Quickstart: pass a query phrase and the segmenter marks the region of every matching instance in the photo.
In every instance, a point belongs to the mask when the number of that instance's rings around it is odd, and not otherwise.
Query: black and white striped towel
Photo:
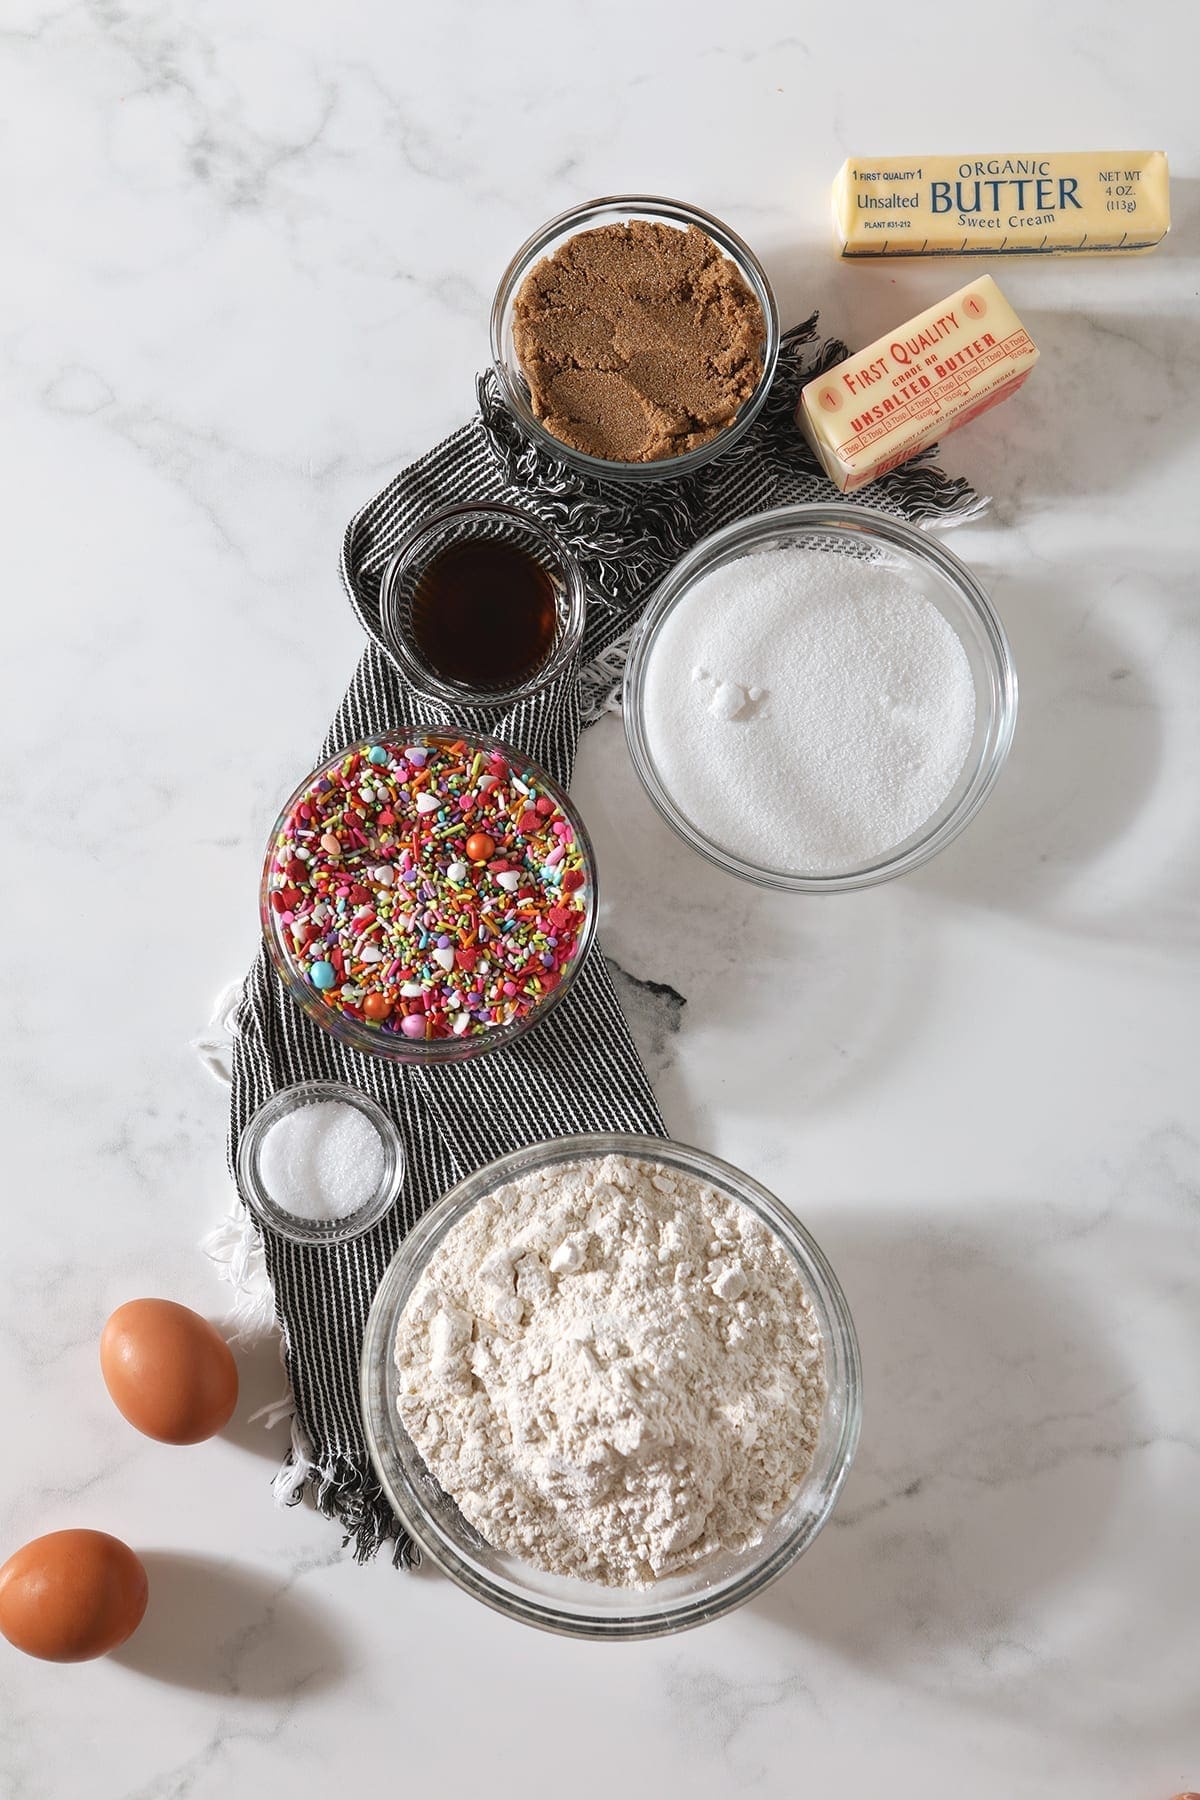
[[[403,1236],[421,1214],[464,1175],[503,1152],[550,1136],[613,1129],[660,1133],[664,1127],[599,950],[594,946],[569,995],[545,1022],[509,1046],[467,1062],[423,1069],[372,1058],[336,1042],[289,1000],[262,949],[245,982],[235,1017],[229,1160],[233,1170],[240,1133],[259,1106],[278,1088],[315,1077],[337,1078],[367,1090],[398,1124],[408,1153],[405,1190],[393,1214],[355,1243],[308,1248],[262,1233],[295,1406],[291,1449],[280,1489],[294,1501],[310,1486],[321,1509],[340,1521],[362,1559],[393,1538],[395,1560],[407,1562],[412,1549],[381,1495],[366,1455],[358,1405],[358,1358],[365,1321],[378,1282]],[[326,758],[353,740],[398,724],[458,723],[406,687],[383,646],[379,626],[380,576],[395,545],[423,516],[447,504],[476,499],[505,500],[531,510],[567,542],[581,562],[589,589],[588,619],[579,665],[551,688],[514,706],[471,715],[470,725],[512,743],[569,786],[580,729],[613,704],[630,629],[656,581],[699,537],[740,517],[782,504],[836,498],[792,420],[799,382],[847,354],[841,343],[827,342],[805,367],[804,348],[816,340],[816,316],[787,335],[769,402],[740,445],[691,476],[644,486],[592,482],[549,460],[519,435],[489,376],[479,379],[479,415],[398,476],[349,523],[343,547],[341,576],[369,641],[319,755]],[[978,504],[967,483],[946,478],[926,457],[871,487],[869,504],[912,520],[961,517]]]

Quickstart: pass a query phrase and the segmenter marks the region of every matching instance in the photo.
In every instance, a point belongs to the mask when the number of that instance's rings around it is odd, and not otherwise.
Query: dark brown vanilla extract
[[[416,647],[434,673],[442,679],[480,691],[512,688],[537,672],[553,648],[557,627],[556,595],[552,578],[527,551],[502,541],[481,539],[452,545],[436,555],[421,574],[412,599],[412,632]]]

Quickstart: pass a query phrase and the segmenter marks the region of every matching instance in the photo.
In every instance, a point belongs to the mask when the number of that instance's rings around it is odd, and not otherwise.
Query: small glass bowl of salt
[[[384,1217],[401,1193],[405,1171],[404,1150],[396,1128],[382,1108],[366,1095],[340,1082],[316,1080],[290,1086],[274,1094],[252,1117],[241,1136],[236,1159],[240,1193],[264,1225],[295,1242],[312,1245],[342,1243],[367,1231]]]

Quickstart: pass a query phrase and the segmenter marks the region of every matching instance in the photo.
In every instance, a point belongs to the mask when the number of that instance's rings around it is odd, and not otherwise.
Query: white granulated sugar
[[[645,685],[645,724],[650,753],[667,791],[695,828],[745,861],[782,872],[821,875],[857,868],[896,847],[937,812],[962,770],[974,733],[975,693],[968,657],[956,632],[910,574],[896,566],[795,547],[745,556],[702,577],[666,618],[648,662]]]
[[[475,1206],[439,1246],[408,1301],[396,1337],[400,1419],[433,1475],[488,1542],[552,1572],[617,1586],[643,1587],[719,1553],[752,1546],[796,1493],[813,1459],[826,1395],[822,1339],[793,1261],[751,1210],[684,1173],[654,1163],[609,1155],[515,1179]]]
[[[321,1101],[301,1106],[277,1119],[267,1130],[259,1154],[259,1177],[276,1204],[296,1217],[308,1220],[344,1219],[367,1203],[378,1190],[385,1168],[385,1149],[377,1129],[359,1108],[341,1101]]]

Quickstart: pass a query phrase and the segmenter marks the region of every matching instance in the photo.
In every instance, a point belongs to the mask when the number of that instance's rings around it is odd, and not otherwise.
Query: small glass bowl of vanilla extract
[[[575,658],[582,640],[586,608],[585,584],[574,559],[553,533],[527,512],[498,502],[484,501],[449,507],[429,516],[404,539],[388,563],[381,582],[380,617],[383,638],[402,675],[420,694],[443,703],[469,707],[493,707],[513,703],[548,686]]]

